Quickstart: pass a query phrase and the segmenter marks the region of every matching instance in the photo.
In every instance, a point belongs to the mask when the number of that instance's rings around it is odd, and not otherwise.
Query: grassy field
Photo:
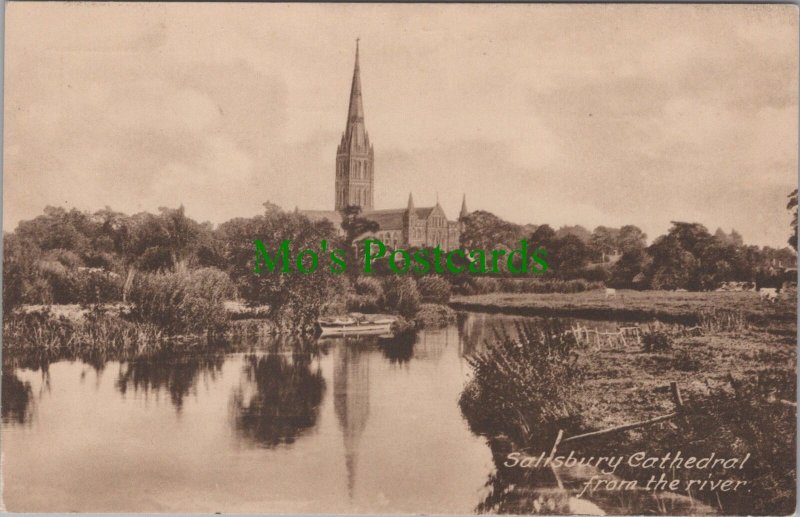
[[[768,374],[795,375],[796,343],[794,337],[776,335],[756,328],[742,332],[724,332],[719,334],[676,338],[670,351],[646,353],[632,340],[628,346],[590,347],[580,355],[581,368],[585,376],[582,386],[583,394],[580,398],[581,412],[592,428],[601,429],[665,414],[675,409],[668,387],[671,381],[677,382],[687,400],[704,398],[710,394],[733,389],[728,376],[737,379],[751,379]],[[794,386],[787,386],[785,392],[776,398],[796,400]]]
[[[550,356],[533,350],[529,356],[524,353],[527,348],[513,341],[496,340],[495,372],[465,393],[472,397],[494,392],[499,412],[474,415],[462,407],[472,425],[484,425],[500,465],[510,449],[549,450],[557,429],[563,429],[567,437],[643,421],[677,411],[669,385],[674,381],[680,389],[684,405],[683,416],[644,427],[563,443],[560,452],[574,450],[578,456],[629,455],[642,450],[655,457],[681,450],[683,456],[752,457],[746,470],[716,470],[708,476],[747,482],[747,491],[724,493],[685,493],[724,514],[786,515],[793,511],[795,502],[796,398],[796,305],[788,298],[769,305],[753,293],[624,292],[607,301],[601,292],[574,294],[497,294],[455,298],[454,306],[484,311],[531,315],[554,315],[587,319],[627,319],[650,320],[639,325],[647,336],[669,336],[668,345],[657,351],[648,351],[635,339],[580,340],[573,350],[575,375],[539,375],[543,368],[564,368],[565,360],[539,366],[540,358]],[[486,505],[512,513],[531,513],[530,500],[537,484],[499,468],[493,494]],[[624,467],[616,474],[623,479],[645,482],[652,471]],[[630,508],[610,506],[621,513],[672,513],[669,508],[657,510],[632,504]],[[685,481],[697,475],[690,470],[666,471],[668,478]],[[577,321],[588,329],[609,332],[608,322]],[[560,385],[564,394],[549,394]],[[651,323],[654,317],[673,322]],[[536,384],[540,376],[546,379],[544,386]],[[545,331],[545,335],[570,336]]]
[[[701,312],[716,309],[741,311],[749,322],[764,326],[779,322],[796,322],[797,308],[795,294],[781,296],[775,303],[762,302],[757,292],[691,292],[618,290],[615,297],[606,298],[603,290],[579,293],[562,294],[500,293],[453,297],[449,305],[458,310],[464,310],[534,316],[574,317],[588,319],[643,321],[658,319],[669,322],[696,323]]]

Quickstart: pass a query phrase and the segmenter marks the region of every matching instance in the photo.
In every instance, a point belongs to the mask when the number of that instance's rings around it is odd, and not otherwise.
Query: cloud
[[[784,198],[797,182],[797,10],[791,6],[409,5],[88,4],[9,4],[5,118],[4,230],[38,214],[47,203],[95,210],[106,205],[129,212],[184,204],[192,217],[215,222],[258,213],[266,199],[291,209],[332,207],[334,160],[346,113],[355,35],[362,37],[361,68],[367,126],[376,151],[376,204],[383,207],[403,206],[410,190],[419,204],[433,203],[437,193],[448,214],[455,214],[466,191],[470,207],[486,209],[518,222],[596,225],[638,224],[652,237],[666,230],[670,220],[696,220],[710,226],[736,227],[750,243],[783,245],[789,230]]]

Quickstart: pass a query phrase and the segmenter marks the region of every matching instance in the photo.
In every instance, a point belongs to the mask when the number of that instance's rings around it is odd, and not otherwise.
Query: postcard
[[[460,4],[8,2],[4,60],[1,509],[10,512],[240,514],[790,515],[796,508],[797,320],[798,7],[785,4]]]

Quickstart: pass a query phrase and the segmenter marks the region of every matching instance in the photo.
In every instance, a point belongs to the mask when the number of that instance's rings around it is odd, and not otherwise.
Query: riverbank
[[[450,304],[452,308],[459,310],[527,316],[568,317],[597,320],[648,321],[656,320],[693,325],[699,323],[701,313],[718,309],[732,311],[740,311],[750,324],[765,326],[778,322],[795,322],[797,317],[796,294],[783,295],[774,303],[761,301],[757,292],[690,292],[617,290],[615,296],[607,298],[603,289],[589,292],[561,294],[502,293],[452,297]]]
[[[747,483],[747,491],[723,493],[677,493],[699,499],[724,514],[789,514],[794,507],[796,428],[796,324],[791,321],[767,321],[765,327],[726,317],[732,312],[722,310],[722,300],[740,303],[733,308],[753,320],[759,316],[758,298],[706,292],[705,299],[717,296],[716,317],[707,318],[702,325],[689,331],[683,324],[644,324],[642,342],[658,343],[646,349],[638,339],[577,339],[567,321],[560,329],[549,320],[529,322],[534,329],[517,328],[521,338],[497,338],[487,345],[485,360],[473,361],[473,381],[469,384],[461,406],[475,431],[488,437],[498,470],[491,496],[484,503],[486,511],[523,514],[535,511],[528,493],[547,480],[534,482],[515,471],[502,466],[510,451],[549,452],[560,428],[565,438],[593,431],[605,430],[670,414],[678,410],[669,385],[674,381],[681,391],[684,417],[664,420],[653,425],[562,443],[558,451],[583,456],[631,455],[642,450],[657,457],[677,452],[687,455],[750,458],[745,470],[716,469],[713,478]],[[619,479],[645,483],[653,472],[641,469],[622,469],[616,473]],[[664,473],[686,487],[689,474],[680,471]],[[640,513],[641,506],[621,507],[610,506],[620,513]],[[536,472],[530,475],[548,478],[548,472]],[[595,330],[591,322],[581,322],[584,327]],[[596,330],[609,331],[598,322]],[[607,496],[602,490],[593,500]]]

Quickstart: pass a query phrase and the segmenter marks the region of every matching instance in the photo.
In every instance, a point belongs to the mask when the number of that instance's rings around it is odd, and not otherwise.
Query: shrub
[[[378,279],[370,277],[358,277],[353,286],[353,292],[347,295],[346,304],[347,310],[351,311],[371,313],[380,311],[384,296],[384,291],[381,283]]]
[[[500,289],[500,284],[498,280],[494,278],[484,277],[480,277],[475,279],[476,289],[475,288],[476,293],[483,294],[498,292]]]
[[[417,281],[417,285],[422,301],[428,303],[443,304],[449,302],[451,294],[451,287],[449,282],[440,276],[436,275],[429,275],[421,278]]]
[[[355,293],[359,295],[370,296],[378,299],[383,296],[383,287],[381,283],[378,279],[364,276],[360,276],[356,280],[353,286]]]
[[[415,317],[415,321],[419,328],[440,328],[448,325],[456,320],[456,315],[455,311],[446,305],[432,304],[422,304],[419,309]]]
[[[551,446],[556,431],[560,428],[575,428],[578,421],[578,414],[573,395],[581,374],[577,366],[576,339],[572,333],[567,332],[564,324],[555,320],[547,320],[538,325],[532,323],[518,324],[514,334],[502,329],[495,340],[487,342],[484,350],[468,357],[467,361],[473,371],[473,376],[460,397],[459,404],[473,432],[492,437],[503,435],[511,438],[517,445],[543,448]]]
[[[205,331],[222,331],[227,322],[227,313],[224,307],[224,301],[233,295],[233,287],[229,278],[224,272],[214,268],[201,268],[201,269],[168,273],[156,273],[140,275],[135,283],[131,293],[131,300],[134,306],[132,315],[141,321],[153,323],[157,325],[169,334],[195,333]]]
[[[600,266],[602,267],[589,267],[584,269],[579,275],[586,281],[591,282],[601,282],[605,283],[609,280],[610,276],[609,270],[607,268]]]
[[[658,352],[671,349],[673,342],[672,336],[663,329],[652,329],[642,333],[642,347],[644,352]]]
[[[683,349],[678,351],[674,357],[673,366],[676,370],[685,371],[698,371],[702,365],[702,361],[691,352],[688,350]]]
[[[451,291],[453,294],[464,295],[469,295],[480,294],[478,282],[480,279],[468,274],[463,274],[459,275],[454,275],[447,278],[451,285]]]
[[[387,311],[397,312],[403,316],[410,317],[417,313],[420,303],[420,295],[415,281],[409,277],[403,277],[392,275],[384,279],[383,284],[384,297],[381,304]]]
[[[120,276],[114,273],[96,268],[86,268],[77,271],[76,275],[78,288],[78,302],[84,304],[103,303],[121,300],[124,281]]]

